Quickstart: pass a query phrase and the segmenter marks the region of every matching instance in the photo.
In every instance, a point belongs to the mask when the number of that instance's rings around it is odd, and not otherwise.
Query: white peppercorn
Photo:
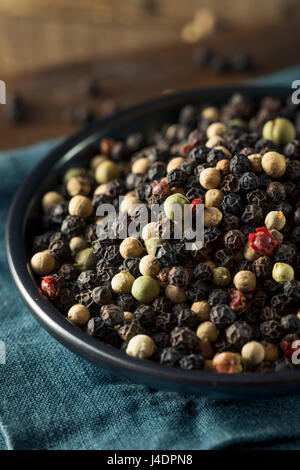
[[[55,265],[55,259],[51,254],[49,250],[44,250],[46,251],[39,252],[33,255],[31,259],[31,266],[34,272],[40,276],[44,276],[49,274],[54,271]]]
[[[153,354],[155,350],[155,344],[152,338],[147,335],[141,334],[137,335],[130,339],[126,349],[126,354],[133,357],[141,359],[145,359],[150,358]]]
[[[80,304],[75,304],[69,309],[68,314],[68,319],[69,321],[77,326],[82,326],[86,325],[90,318],[90,313],[89,311],[84,305]]]

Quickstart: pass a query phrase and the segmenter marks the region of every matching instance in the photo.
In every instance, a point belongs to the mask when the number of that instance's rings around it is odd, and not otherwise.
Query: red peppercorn
[[[240,314],[244,312],[248,307],[248,300],[245,294],[240,291],[236,289],[231,289],[229,293],[230,305],[230,306],[236,313]]]
[[[196,206],[202,204],[203,204],[203,200],[201,198],[197,198],[192,201],[190,205],[190,209],[193,215],[195,214],[196,210]]]
[[[42,292],[52,299],[56,298],[60,290],[60,286],[58,280],[53,276],[47,276],[42,278],[41,287]]]
[[[187,144],[183,144],[181,148],[181,154],[185,157],[187,157],[192,149],[194,148],[194,145],[186,143]]]
[[[265,227],[256,228],[256,233],[249,233],[249,243],[252,249],[259,253],[263,255],[271,256],[274,252],[277,245],[277,241],[271,234],[269,230]]]
[[[153,195],[159,195],[164,196],[168,194],[170,190],[170,187],[167,181],[166,180],[162,180],[162,181],[158,183],[153,187],[152,192]]]

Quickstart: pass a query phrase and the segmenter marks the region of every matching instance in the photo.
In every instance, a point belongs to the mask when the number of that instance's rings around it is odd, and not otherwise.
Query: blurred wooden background
[[[5,80],[7,87],[7,105],[0,105],[0,150],[31,144],[37,141],[70,134],[84,124],[86,115],[99,119],[115,111],[146,99],[156,97],[168,90],[184,90],[200,87],[232,85],[300,63],[300,0],[0,0],[0,79]],[[210,65],[200,66],[194,62],[195,50],[199,46],[212,50],[215,55],[229,61],[238,53],[250,54],[254,61],[255,67],[241,72],[232,69],[226,73],[217,73]],[[87,91],[89,81],[96,83],[100,91],[97,97]],[[21,98],[23,113],[14,105]],[[82,116],[80,120],[74,120],[74,114]]]
[[[78,62],[92,58],[113,53],[124,53],[161,46],[179,41],[182,28],[192,19],[194,14],[201,8],[209,8],[225,26],[229,24],[235,26],[243,27],[250,24],[254,25],[279,21],[282,16],[294,15],[300,7],[298,0],[98,0],[0,0],[0,45],[1,73],[6,75],[49,66]]]

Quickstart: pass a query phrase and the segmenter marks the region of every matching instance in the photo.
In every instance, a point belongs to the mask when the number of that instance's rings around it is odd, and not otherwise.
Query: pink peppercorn
[[[265,227],[256,228],[256,233],[249,233],[249,243],[252,249],[261,254],[269,256],[273,255],[275,249],[277,245],[277,241],[271,234],[269,230]]]
[[[162,181],[158,183],[153,187],[152,194],[157,195],[165,196],[165,195],[169,194],[170,188],[170,187],[167,181],[163,180]]]
[[[56,298],[60,290],[60,286],[58,280],[53,276],[47,276],[42,278],[41,287],[42,292],[48,296],[50,298]]]

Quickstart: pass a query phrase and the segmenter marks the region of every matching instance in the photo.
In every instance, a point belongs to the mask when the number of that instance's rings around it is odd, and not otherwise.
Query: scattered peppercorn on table
[[[87,333],[133,357],[157,361],[165,366],[180,367],[187,370],[202,369],[216,373],[266,372],[295,369],[291,357],[295,349],[293,343],[300,338],[300,285],[298,272],[300,264],[300,142],[297,138],[300,130],[297,106],[268,96],[259,105],[236,93],[225,106],[200,108],[187,104],[180,112],[176,123],[166,125],[148,138],[140,133],[129,135],[124,143],[107,138],[102,139],[98,155],[91,157],[89,168],[72,168],[64,175],[60,186],[45,194],[41,202],[41,219],[40,232],[34,239],[31,267],[40,279],[42,291],[75,326],[84,328]],[[204,203],[204,245],[187,250],[185,234],[176,237],[177,213],[183,214],[187,207],[195,219],[197,206]],[[143,225],[140,236],[127,235],[123,240],[120,234],[156,203],[163,207],[162,219]],[[113,219],[111,229],[117,237],[103,238],[104,220],[97,210],[104,204],[111,204],[122,217]],[[166,237],[166,221],[171,233]],[[124,198],[118,207],[118,197]]]

